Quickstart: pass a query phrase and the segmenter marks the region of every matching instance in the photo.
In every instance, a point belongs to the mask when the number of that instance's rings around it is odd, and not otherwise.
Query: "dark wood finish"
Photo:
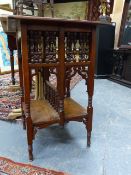
[[[93,21],[99,20],[100,13],[99,8],[101,4],[100,0],[89,0],[87,3],[87,10],[88,14],[86,15],[85,19],[91,20],[95,20]],[[34,15],[34,11],[35,11],[33,3],[39,2],[34,0],[35,1],[24,1],[24,0],[19,2],[19,0],[14,0],[12,1],[13,7],[13,13],[19,15],[27,15],[23,13],[24,7],[23,9],[23,4],[27,5],[27,9],[29,6],[29,8],[32,12],[32,15]],[[15,32],[12,36],[7,30],[6,32],[8,37],[8,41],[10,52],[11,71],[12,83],[13,84],[15,84],[14,69],[14,59],[13,54],[14,50],[16,50]],[[78,0],[71,0],[73,1],[64,0],[60,2],[61,1],[54,0],[54,2],[49,0],[49,1],[46,2],[51,4],[51,13],[53,18],[54,16],[53,3],[57,3],[74,2],[80,1]],[[112,12],[114,1],[112,0],[105,4],[106,6],[107,15],[108,15],[109,17]],[[44,16],[44,3],[43,5],[39,3],[38,4],[38,16]],[[13,25],[11,24],[9,27],[10,27]],[[110,9],[108,8],[109,6],[110,8]]]
[[[16,43],[16,39],[15,34],[10,35],[12,34],[8,34],[7,37],[8,43],[8,47],[10,51],[10,56],[11,70],[11,74],[12,84],[15,85],[15,80],[14,73],[15,75],[14,66],[14,50],[17,50]]]
[[[112,59],[113,55],[112,51],[114,47],[115,31],[115,27],[114,25],[110,25],[102,26],[101,25],[97,27],[97,36],[96,34],[97,40],[97,48],[96,55],[95,72],[95,77],[98,78],[107,78],[112,74],[113,64]]]
[[[118,83],[126,86],[131,88],[131,49],[124,48],[122,49],[118,49],[113,51],[113,71],[111,76],[110,79]]]
[[[21,75],[22,101],[23,119],[25,115],[25,120],[27,131],[27,136],[29,155],[29,159],[33,160],[32,146],[35,133],[37,128],[43,128],[47,127],[52,124],[57,123],[63,126],[65,122],[73,121],[77,121],[82,122],[86,125],[87,133],[87,145],[90,146],[91,138],[92,124],[93,112],[93,108],[92,104],[94,87],[94,70],[96,54],[96,30],[98,25],[106,25],[99,22],[68,20],[57,19],[49,18],[33,17],[15,16],[9,16],[0,19],[5,20],[11,21],[15,19],[18,26],[17,31],[17,40],[22,42],[18,42],[18,50],[21,50],[22,62],[19,60]],[[80,74],[86,82],[87,88],[87,98],[88,104],[87,109],[85,109],[71,98],[70,87],[70,80],[76,73]],[[31,87],[30,82],[32,69],[39,73],[43,76],[43,87],[44,91],[45,99],[38,101],[40,100],[31,101],[30,95],[30,91]],[[55,74],[57,78],[57,83],[56,88],[52,86],[49,81],[49,77],[51,73]]]
[[[15,36],[11,35],[7,35],[8,45],[8,47],[10,51],[10,58],[11,70],[11,74],[12,84],[15,85],[15,80],[14,73],[15,75],[14,66],[14,50],[16,50],[16,45]]]
[[[131,87],[131,26],[130,28],[131,22],[131,13],[129,18],[127,15],[129,15],[129,10],[131,10],[131,0],[125,0],[125,1],[122,18],[120,31],[118,45],[118,49],[113,50],[113,71],[111,76],[110,79],[121,84],[126,86]]]

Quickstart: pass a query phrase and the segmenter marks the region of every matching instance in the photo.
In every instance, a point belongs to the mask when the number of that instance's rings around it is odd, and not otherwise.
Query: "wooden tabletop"
[[[52,23],[57,23],[57,26],[60,22],[60,24],[64,24],[63,25],[68,23],[68,24],[72,23],[71,24],[88,25],[99,25],[97,24],[101,25],[99,24],[104,25],[113,25],[110,23],[106,23],[98,21],[94,21],[82,20],[66,19],[58,18],[45,17],[31,16],[14,15],[13,15],[0,15],[0,20],[3,21],[12,19],[17,20],[23,21],[26,22],[31,22],[31,21],[35,22],[39,22],[42,23],[40,22],[49,23],[47,24]]]

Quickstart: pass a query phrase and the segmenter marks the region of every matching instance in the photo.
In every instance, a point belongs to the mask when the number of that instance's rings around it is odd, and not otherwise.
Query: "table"
[[[36,127],[37,128],[44,128],[56,123],[58,123],[63,126],[66,122],[73,121],[83,122],[85,124],[87,131],[87,145],[90,146],[91,138],[92,125],[93,113],[93,106],[92,104],[94,88],[94,72],[96,53],[96,31],[97,25],[111,25],[98,22],[75,20],[58,19],[54,18],[49,18],[22,16],[11,16],[6,16],[0,17],[0,19],[7,22],[7,25],[10,30],[11,31],[17,28],[16,32],[17,44],[18,52],[21,54],[18,54],[20,75],[22,94],[22,108],[26,119],[28,144],[29,155],[29,159],[32,160],[33,159],[32,148],[32,144]],[[72,78],[77,72],[84,79],[86,83],[87,93],[87,108],[85,108],[71,97],[70,88],[70,82]],[[30,96],[31,88],[31,80],[33,75],[37,75],[41,74],[43,81],[43,90],[44,98],[40,100],[31,100]],[[50,83],[49,78],[51,73],[55,74],[57,81],[56,87]]]

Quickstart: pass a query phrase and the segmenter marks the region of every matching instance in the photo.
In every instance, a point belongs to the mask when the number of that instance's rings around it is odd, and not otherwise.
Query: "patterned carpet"
[[[29,164],[18,163],[6,158],[0,157],[0,175],[8,175],[6,174],[11,175],[69,175],[69,174],[62,172],[58,172],[53,170],[45,169],[47,168],[42,168],[34,166],[33,166]]]
[[[13,90],[12,85],[11,87],[12,82],[11,84],[11,78],[10,74],[6,74],[4,75],[0,75],[0,119],[8,120],[7,119],[9,118],[7,118],[9,111],[10,113],[12,109],[16,109],[20,107],[20,100],[19,96],[20,94],[20,90],[18,89]],[[16,84],[18,85],[19,80],[18,79],[18,72],[16,75]]]
[[[4,75],[0,75],[0,119],[3,120],[8,120],[8,115],[13,109],[17,109],[20,108],[20,92],[19,88],[12,88],[11,77],[11,75],[10,74],[6,74]],[[81,77],[79,75],[75,75],[73,79],[71,81],[71,90],[81,79]],[[16,85],[20,84],[19,83],[19,76],[17,72],[15,75],[16,81]],[[51,80],[54,85],[56,81],[55,78],[55,77],[54,78],[52,75]]]

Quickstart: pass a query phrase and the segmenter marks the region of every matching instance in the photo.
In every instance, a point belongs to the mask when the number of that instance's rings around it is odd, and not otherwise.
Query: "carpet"
[[[0,119],[8,120],[6,119],[9,119],[7,117],[9,113],[12,109],[16,109],[20,107],[20,90],[18,89],[13,90],[11,87],[12,83],[11,80],[11,76],[10,74],[6,74],[4,75],[0,75]],[[17,72],[15,77],[16,79],[16,83],[18,86],[19,82],[18,73]]]
[[[2,157],[0,157],[0,175],[70,175],[68,174],[63,172],[59,172],[57,171],[51,170],[44,168],[42,168],[28,164],[18,163],[6,158]]]
[[[12,89],[11,74],[6,74],[4,75],[0,75],[0,119],[3,120],[9,120],[8,117],[8,115],[12,110],[20,108],[20,103],[21,105],[20,98],[20,88],[19,90],[18,86],[15,88],[13,87]],[[80,77],[77,73],[72,79],[71,82],[71,90],[81,79],[81,75]],[[19,84],[19,75],[17,72],[15,75],[16,83],[16,85],[20,85]],[[56,80],[54,76],[52,74],[51,81],[54,85],[56,82]],[[32,93],[32,97],[34,96]]]

